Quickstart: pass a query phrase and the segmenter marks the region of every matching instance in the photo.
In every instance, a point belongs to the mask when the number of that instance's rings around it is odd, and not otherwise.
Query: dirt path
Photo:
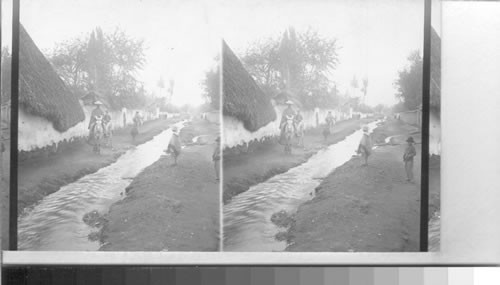
[[[253,185],[260,183],[278,174],[284,173],[289,169],[306,162],[308,158],[327,145],[335,143],[342,140],[347,136],[353,133],[363,125],[374,119],[366,119],[364,120],[349,120],[340,122],[334,128],[333,133],[325,143],[322,133],[322,127],[313,129],[307,131],[304,140],[305,149],[297,147],[293,147],[292,156],[284,154],[283,146],[277,143],[262,144],[257,148],[250,152],[237,155],[224,156],[224,193],[223,195],[224,203],[227,203],[233,196],[246,191]]]
[[[164,155],[155,163],[138,175],[127,189],[127,197],[113,205],[106,217],[107,222],[101,233],[103,245],[101,250],[114,251],[217,251],[219,243],[219,209],[220,202],[219,185],[216,181],[212,159],[212,154],[215,147],[214,141],[219,132],[218,125],[195,121],[182,129],[181,134],[183,145],[191,143],[194,136],[207,135],[201,144],[190,145],[184,148],[179,158],[177,166],[171,166],[173,160],[170,156]]]
[[[151,139],[175,122],[181,119],[173,119],[165,120],[161,119],[147,122],[140,128],[140,132],[133,143],[130,133],[130,127],[116,131],[113,138],[113,148],[103,148],[101,155],[94,154],[90,145],[85,142],[76,142],[70,145],[65,149],[59,152],[44,158],[31,159],[26,161],[20,162],[18,171],[19,183],[18,187],[19,191],[18,207],[20,212],[24,209],[34,204],[47,195],[59,190],[61,186],[71,183],[88,174],[93,173],[102,168],[116,161],[122,154],[135,145],[141,144]]]
[[[379,142],[383,142],[385,137],[399,134],[393,139],[394,145],[387,145],[378,147],[370,159],[368,167],[361,167],[361,158],[356,157],[334,171],[317,187],[316,197],[300,206],[294,217],[295,221],[288,233],[288,251],[350,251],[361,252],[418,251],[420,200],[420,145],[416,144],[417,154],[415,158],[414,171],[416,184],[407,183],[402,158],[405,146],[404,140],[412,131],[411,127],[395,121],[390,121],[375,130],[374,136]],[[421,136],[413,135],[418,143]]]

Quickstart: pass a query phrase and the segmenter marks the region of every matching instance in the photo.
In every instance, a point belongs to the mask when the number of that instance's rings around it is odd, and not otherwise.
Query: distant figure
[[[368,164],[368,157],[371,155],[372,151],[372,144],[371,139],[369,133],[369,129],[366,125],[364,128],[363,126],[363,136],[360,142],[357,152],[363,156],[364,162],[363,166],[367,166]]]
[[[220,167],[221,153],[220,149],[221,145],[220,142],[221,140],[219,136],[216,140],[216,145],[213,153],[212,158],[214,162],[214,166],[216,179],[217,182],[220,181]]]
[[[111,116],[108,110],[106,110],[103,118],[104,134],[104,138],[106,138],[106,140],[105,144],[110,147],[112,147],[112,136],[113,128],[111,120],[112,120]]]
[[[91,144],[95,144],[95,132],[97,119],[99,118],[99,119],[98,123],[102,125],[99,127],[104,127],[102,124],[102,119],[104,115],[104,111],[101,108],[102,102],[98,101],[95,101],[94,104],[96,106],[94,110],[92,112],[90,116],[89,127],[88,125],[89,133],[88,142]]]
[[[405,164],[405,168],[407,176],[407,181],[409,182],[413,182],[413,159],[416,154],[416,151],[414,145],[414,141],[413,137],[410,136],[406,141],[408,143],[403,156],[403,160]]]
[[[134,124],[138,126],[142,125],[142,118],[138,111],[136,111],[136,112],[133,119]]]
[[[167,150],[167,153],[172,153],[172,154],[174,158],[174,166],[177,165],[177,159],[181,152],[181,144],[179,135],[180,135],[178,128],[175,125],[172,129],[172,136],[169,143]]]
[[[295,134],[298,139],[298,146],[303,147],[304,147],[304,125],[303,118],[301,114],[300,110],[297,110],[297,113],[295,117],[294,116],[295,130]]]
[[[328,113],[325,120],[327,125],[329,128],[330,135],[333,131],[333,127],[335,123],[335,119],[331,111],[328,111]]]
[[[96,119],[96,117],[100,117],[101,118],[105,115],[103,110],[101,108],[102,102],[98,101],[95,101],[94,104],[96,106],[94,110],[92,111],[88,128],[92,134]]]
[[[287,125],[287,121],[289,117],[294,118],[296,114],[292,107],[293,103],[293,102],[289,100],[285,102],[287,104],[287,108],[283,111],[279,127],[281,132],[280,133],[280,142],[281,144],[285,144],[286,143],[285,138],[285,126]]]
[[[103,118],[103,122],[105,125],[109,123],[111,120],[111,116],[109,112],[109,110],[106,110]]]

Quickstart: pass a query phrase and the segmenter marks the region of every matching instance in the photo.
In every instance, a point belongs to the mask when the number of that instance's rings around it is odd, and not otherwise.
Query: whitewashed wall
[[[429,139],[429,152],[430,154],[441,155],[441,124],[440,119],[435,113],[434,115],[431,111],[430,118]]]
[[[275,106],[275,110],[277,115],[277,119],[262,127],[253,133],[244,128],[243,123],[234,117],[224,116],[223,119],[223,130],[224,136],[223,147],[226,148],[245,144],[255,140],[261,140],[267,137],[280,135],[279,125],[283,110],[287,107],[281,106]],[[315,108],[315,110],[307,111],[302,111],[301,113],[304,119],[304,125],[306,129],[317,127],[316,114],[318,114],[319,124],[323,124],[329,110]],[[343,113],[336,110],[331,110],[337,121],[349,119],[352,115],[352,110],[347,113]]]
[[[72,127],[68,130],[62,133],[59,132],[53,128],[53,123],[44,118],[25,113],[22,109],[19,112],[19,135],[18,139],[19,143],[19,150],[25,151],[29,151],[59,143],[64,140],[71,141],[78,138],[87,137],[89,133],[88,128],[91,113],[94,107],[90,106],[82,106],[85,114],[85,120]],[[145,121],[156,119],[160,116],[158,111],[152,113],[141,110],[129,110],[124,108],[122,111],[118,111],[110,112],[112,119],[114,129],[120,129],[127,125],[131,125],[133,121],[132,119],[136,111],[139,111],[143,116]],[[125,125],[123,118],[124,113],[126,117]]]
[[[203,118],[208,121],[216,124],[220,123],[220,114],[221,113],[213,111],[215,112],[207,112],[203,114]]]

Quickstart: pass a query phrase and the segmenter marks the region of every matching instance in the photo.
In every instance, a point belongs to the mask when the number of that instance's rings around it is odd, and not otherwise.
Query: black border
[[[12,31],[12,56],[11,79],[11,118],[10,135],[11,139],[10,152],[10,182],[9,193],[10,197],[9,214],[9,250],[17,250],[17,235],[18,227],[17,223],[18,209],[18,130],[19,84],[19,31],[20,23],[19,19],[20,13],[20,0],[13,0]]]
[[[431,68],[430,64],[431,54],[431,16],[432,12],[431,8],[432,4],[432,0],[425,0],[424,9],[424,36],[423,59],[422,101],[422,110],[421,135],[422,139],[421,152],[421,195],[420,200],[421,204],[420,211],[420,252],[428,252],[428,241],[429,205],[429,147],[430,101],[430,90]]]
[[[12,35],[12,58],[11,91],[11,126],[10,130],[11,138],[10,161],[10,171],[9,224],[9,250],[17,250],[18,212],[18,130],[19,124],[18,120],[19,104],[19,52],[20,0],[13,0]],[[421,176],[420,235],[420,252],[428,252],[429,192],[429,133],[430,83],[431,23],[431,12],[432,0],[424,0],[424,31],[422,100],[422,123]]]

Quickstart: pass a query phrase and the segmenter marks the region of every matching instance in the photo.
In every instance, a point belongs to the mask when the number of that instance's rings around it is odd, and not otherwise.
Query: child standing
[[[408,144],[405,150],[404,157],[403,155],[403,160],[405,164],[405,169],[407,177],[407,181],[409,182],[413,182],[413,159],[416,154],[416,151],[414,145],[414,141],[413,137],[409,137],[406,141]]]

